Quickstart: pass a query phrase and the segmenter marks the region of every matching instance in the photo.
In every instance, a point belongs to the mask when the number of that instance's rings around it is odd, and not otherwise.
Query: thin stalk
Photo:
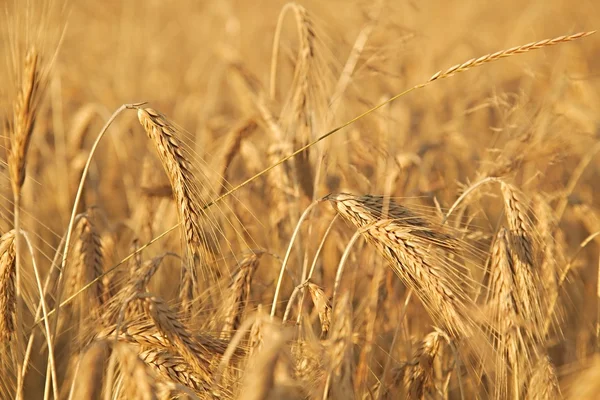
[[[132,104],[124,104],[117,109],[103,127],[96,139],[91,149],[85,165],[82,174],[75,199],[67,231],[61,265],[61,269],[62,273],[59,277],[55,312],[56,316],[55,318],[56,322],[53,331],[53,337],[56,337],[58,325],[58,320],[61,304],[62,286],[67,262],[70,243],[78,207],[82,194],[88,171],[97,148],[101,140],[109,127],[120,113],[127,109],[134,109],[142,105],[144,103],[136,103]]]

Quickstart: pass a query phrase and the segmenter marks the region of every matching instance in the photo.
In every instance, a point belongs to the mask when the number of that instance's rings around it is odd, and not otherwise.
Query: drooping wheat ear
[[[529,381],[526,400],[547,400],[558,399],[562,397],[560,391],[558,380],[553,366],[548,356],[544,356],[539,359],[533,370],[533,374]]]
[[[333,325],[330,333],[329,344],[329,358],[330,362],[329,373],[325,390],[329,392],[329,398],[338,399],[351,399],[355,397],[354,386],[354,360],[352,338],[353,334],[352,313],[352,302],[349,293],[345,292],[338,300],[333,311]]]
[[[0,341],[5,342],[10,341],[15,331],[15,315],[16,307],[15,284],[16,264],[15,241],[14,231],[9,231],[0,237]]]
[[[37,104],[39,100],[41,77],[39,66],[38,53],[37,49],[31,48],[28,52],[25,59],[23,79],[14,107],[14,117],[12,131],[10,137],[11,144],[8,156],[8,165],[10,173],[13,194],[18,194],[25,180],[26,172],[26,157],[35,121]]]
[[[458,73],[462,72],[489,62],[519,54],[520,54],[550,46],[571,41],[594,34],[597,31],[590,31],[588,32],[580,32],[575,34],[562,36],[550,39],[546,39],[536,42],[529,43],[524,45],[514,47],[489,54],[477,58],[473,58],[461,64],[458,64],[443,71],[439,71],[432,76],[427,82],[426,84],[438,80],[446,78]]]
[[[192,164],[186,159],[181,142],[173,125],[163,116],[151,108],[139,108],[137,117],[156,148],[164,168],[170,180],[178,210],[179,217],[190,256],[191,272],[194,284],[196,284],[197,268],[201,269],[201,273],[207,273],[207,262],[208,252],[200,223],[203,219],[200,207],[197,203],[195,191],[196,179],[192,171]]]
[[[195,340],[193,335],[189,331],[180,321],[177,316],[173,311],[162,299],[152,296],[143,299],[146,312],[155,324],[158,330],[168,341],[174,351],[180,354],[186,362],[190,364],[195,374],[206,383],[205,389],[210,388],[211,374],[211,360],[213,356],[205,346]]]
[[[164,348],[155,348],[142,350],[139,354],[140,359],[150,366],[160,376],[165,379],[180,383],[188,387],[197,392],[201,392],[205,386],[203,380],[196,376],[191,366],[180,356]]]
[[[242,319],[248,303],[253,276],[258,266],[263,253],[261,252],[255,253],[253,252],[241,260],[239,267],[234,276],[230,285],[228,293],[224,299],[222,308],[225,312],[223,324],[221,332],[224,337],[228,337],[239,328]]]
[[[77,372],[73,379],[73,394],[77,394],[77,398],[88,399],[101,399],[101,395],[103,386],[103,378],[106,365],[110,352],[110,348],[106,341],[99,340],[93,342],[85,351],[77,367]]]
[[[456,262],[462,256],[460,242],[436,225],[406,208],[381,196],[364,195],[358,196],[343,193],[331,195],[327,197],[340,215],[362,230],[365,238],[376,246],[392,265],[396,273],[406,286],[413,289],[426,307],[433,320],[453,337],[460,338],[470,336],[473,332],[473,320],[469,314],[474,305],[466,292],[473,284],[463,266]],[[384,204],[389,204],[386,216],[383,216]],[[449,258],[446,253],[456,255],[456,259]]]
[[[407,389],[409,398],[419,400],[424,399],[428,389],[431,385],[433,376],[435,359],[438,354],[443,336],[440,332],[435,331],[428,334],[421,342],[419,346],[415,351],[412,358],[410,372],[406,377],[407,381]]]
[[[120,327],[117,340],[136,344],[145,348],[172,348],[172,343],[158,330],[153,322],[146,320],[139,322],[131,322]],[[222,356],[225,352],[229,343],[227,341],[219,339],[208,334],[198,333],[193,336],[194,342],[208,354],[218,357]],[[116,325],[113,325],[98,332],[96,336],[97,339],[114,339],[115,335]],[[241,357],[244,353],[240,348],[233,355],[237,358]]]
[[[123,389],[123,395],[127,398],[145,400],[157,400],[156,378],[145,362],[141,360],[134,348],[127,344],[120,343],[115,345],[113,354],[117,354],[121,367]]]
[[[321,338],[325,338],[330,330],[331,322],[331,304],[328,298],[325,294],[322,288],[312,283],[308,283],[308,288],[311,298],[316,309],[318,313],[319,318],[321,325]]]
[[[531,345],[531,336],[524,325],[525,321],[522,314],[522,305],[517,288],[517,276],[515,258],[509,241],[510,237],[506,229],[502,228],[498,233],[492,250],[491,259],[490,297],[489,302],[493,320],[496,324],[497,333],[494,338],[495,346],[497,350],[496,393],[497,398],[504,398],[508,395],[507,391],[509,386],[507,374],[509,370],[512,374],[512,383],[513,393],[518,394],[522,384],[521,379],[523,375],[527,373],[530,368],[528,353]]]
[[[544,320],[539,289],[540,281],[534,245],[533,227],[527,215],[525,199],[521,193],[511,185],[501,181],[501,186],[509,230],[508,234],[509,244],[513,254],[515,287],[518,294],[519,313],[522,318],[533,325],[533,332],[541,336]]]

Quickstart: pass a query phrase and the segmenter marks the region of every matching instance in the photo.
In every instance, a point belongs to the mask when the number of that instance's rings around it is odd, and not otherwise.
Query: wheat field
[[[600,399],[600,196],[600,79],[600,8],[596,2],[540,1],[318,1],[160,1],[8,0],[2,4],[0,114],[2,121],[0,223],[0,399],[270,399]]]

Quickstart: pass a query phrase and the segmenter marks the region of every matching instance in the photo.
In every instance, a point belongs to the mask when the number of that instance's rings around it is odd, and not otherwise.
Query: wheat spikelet
[[[523,197],[514,187],[501,181],[501,190],[504,198],[505,208],[509,229],[509,244],[511,248],[515,266],[513,270],[520,315],[526,321],[532,322],[535,333],[541,336],[544,315],[542,311],[541,301],[539,293],[539,276],[536,263],[533,235],[533,228],[528,218]]]
[[[196,180],[192,170],[192,166],[186,158],[175,128],[161,114],[150,108],[139,108],[138,117],[148,136],[154,144],[160,157],[161,161],[170,181],[178,208],[179,217],[190,256],[190,263],[194,267],[190,268],[194,284],[196,284],[196,268],[202,268],[202,272],[206,273],[208,250],[203,239],[203,234],[200,224],[202,217],[199,207],[195,199],[194,186]]]
[[[469,337],[473,332],[472,320],[468,313],[473,304],[464,291],[471,283],[463,268],[448,261],[442,251],[459,254],[459,242],[451,236],[406,208],[401,206],[390,200],[387,215],[388,219],[381,219],[384,201],[383,196],[357,196],[346,194],[335,194],[327,197],[338,212],[358,228],[364,230],[363,235],[378,248],[391,263],[396,273],[407,286],[414,289],[425,305],[433,319],[454,337]]]
[[[125,320],[135,319],[144,313],[144,309],[140,302],[132,301],[137,294],[141,294],[147,291],[149,282],[157,271],[166,255],[162,254],[146,261],[131,271],[131,275],[125,287],[117,294],[115,304],[119,307],[125,306]],[[108,314],[115,312],[109,308]],[[112,321],[114,318],[108,318]]]
[[[162,299],[155,297],[147,297],[143,299],[146,312],[155,324],[158,330],[170,343],[174,351],[180,354],[187,363],[192,367],[195,374],[206,383],[205,389],[209,389],[209,383],[211,380],[211,360],[213,356],[206,347],[194,340],[194,337],[184,325],[179,320],[175,314]]]
[[[553,217],[551,207],[541,195],[534,196],[533,211],[537,221],[536,228],[541,240],[544,245],[542,251],[543,258],[540,264],[540,276],[544,290],[544,294],[547,296],[554,294],[558,289],[558,282],[557,247],[555,236],[557,229],[557,224]]]
[[[409,374],[406,376],[408,393],[410,398],[419,400],[424,399],[428,388],[431,384],[432,376],[433,378],[434,361],[440,348],[440,343],[443,336],[440,332],[435,331],[428,334],[421,342],[419,346],[414,353],[411,363],[412,367]]]
[[[536,42],[529,43],[524,45],[514,47],[489,54],[477,58],[473,58],[461,64],[458,64],[443,71],[439,71],[432,76],[427,82],[427,84],[431,82],[449,77],[453,75],[481,65],[490,62],[515,55],[520,54],[550,46],[571,41],[594,34],[597,31],[590,31],[588,32],[581,32],[574,34],[561,36],[550,39],[546,39]]]
[[[331,304],[329,300],[325,294],[322,288],[312,283],[308,283],[308,289],[312,300],[314,305],[317,310],[319,318],[321,325],[321,338],[325,338],[330,330],[331,322]]]
[[[23,79],[21,89],[17,97],[14,108],[14,119],[10,138],[11,144],[8,156],[8,163],[13,191],[15,195],[19,192],[25,180],[26,170],[26,158],[29,145],[36,116],[36,108],[39,100],[41,80],[40,68],[38,59],[39,55],[37,49],[31,48],[28,52],[25,59]]]
[[[167,348],[172,346],[167,337],[162,334],[156,327],[154,323],[147,321],[131,322],[120,327],[117,337],[118,340],[136,344],[142,347],[153,348]],[[221,356],[226,350],[228,342],[206,334],[194,334],[192,337],[194,342],[208,354],[216,356]],[[97,333],[97,338],[102,339],[115,338],[116,324],[102,330]],[[240,350],[234,355],[240,356]]]
[[[68,270],[69,276],[66,282],[67,297],[76,292],[86,285],[102,275],[103,271],[103,256],[101,239],[89,215],[86,215],[79,219],[74,231],[74,235],[77,239],[73,244],[73,248],[70,253],[73,265]],[[93,284],[91,290],[84,291],[84,297],[80,297],[78,301],[78,310],[81,317],[88,315],[88,312],[98,313],[102,304],[103,296],[104,291],[102,281],[98,280]]]
[[[226,337],[239,328],[243,315],[248,303],[253,276],[257,268],[263,253],[258,253],[252,253],[242,259],[238,270],[235,274],[230,285],[229,292],[225,298],[222,306],[225,314],[221,331]]]
[[[15,238],[14,231],[9,231],[0,237],[0,341],[5,342],[10,341],[15,331],[15,308],[16,304],[15,289],[16,262],[15,243]]]
[[[526,343],[530,343],[528,333],[523,327],[522,305],[516,286],[516,271],[515,258],[512,253],[509,241],[509,235],[503,227],[498,233],[491,253],[490,303],[493,320],[498,324],[497,328],[498,332],[495,345],[498,350],[497,371],[497,382],[496,389],[498,398],[503,398],[507,395],[506,391],[508,387],[507,370],[512,371],[513,377],[512,385],[517,394],[521,384],[521,374],[526,373],[529,367]]]
[[[294,346],[292,346],[292,353],[296,360],[295,371],[295,375],[304,383],[306,388],[310,388],[310,398],[322,396],[323,387],[322,383],[325,381],[327,372],[325,367],[327,358],[327,350],[323,343],[316,338],[312,333],[312,329],[307,326],[305,339],[296,341]]]
[[[526,400],[551,400],[561,398],[558,380],[550,359],[546,356],[539,359],[533,370],[533,374],[529,380],[528,389]]]
[[[153,348],[144,350],[139,353],[139,358],[147,364],[165,379],[175,382],[179,382],[197,392],[201,392],[205,386],[205,383],[195,375],[192,368],[182,357],[171,352],[163,348]]]

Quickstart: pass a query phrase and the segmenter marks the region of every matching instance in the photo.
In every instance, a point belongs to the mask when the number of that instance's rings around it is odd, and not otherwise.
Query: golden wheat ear
[[[0,237],[0,339],[3,343],[11,341],[15,330],[15,318],[16,306],[15,287],[16,263],[15,240],[14,232],[10,231]]]
[[[362,232],[363,236],[377,248],[391,263],[393,269],[407,287],[412,288],[427,308],[433,320],[456,338],[466,338],[473,334],[474,322],[470,316],[474,305],[465,291],[472,283],[462,269],[449,262],[445,252],[458,249],[458,241],[409,209],[401,206],[390,200],[387,216],[382,216],[383,196],[356,196],[348,194],[334,194],[327,197],[338,213]]]
[[[203,218],[201,206],[198,202],[194,185],[197,181],[193,171],[191,161],[187,159],[175,127],[161,114],[150,108],[139,108],[137,113],[139,120],[155,147],[165,170],[169,178],[177,206],[179,218],[190,258],[189,262],[190,266],[189,270],[193,284],[197,284],[198,270],[203,274],[215,274],[215,271],[208,271],[208,256],[209,252],[204,239],[204,235],[200,224]]]

